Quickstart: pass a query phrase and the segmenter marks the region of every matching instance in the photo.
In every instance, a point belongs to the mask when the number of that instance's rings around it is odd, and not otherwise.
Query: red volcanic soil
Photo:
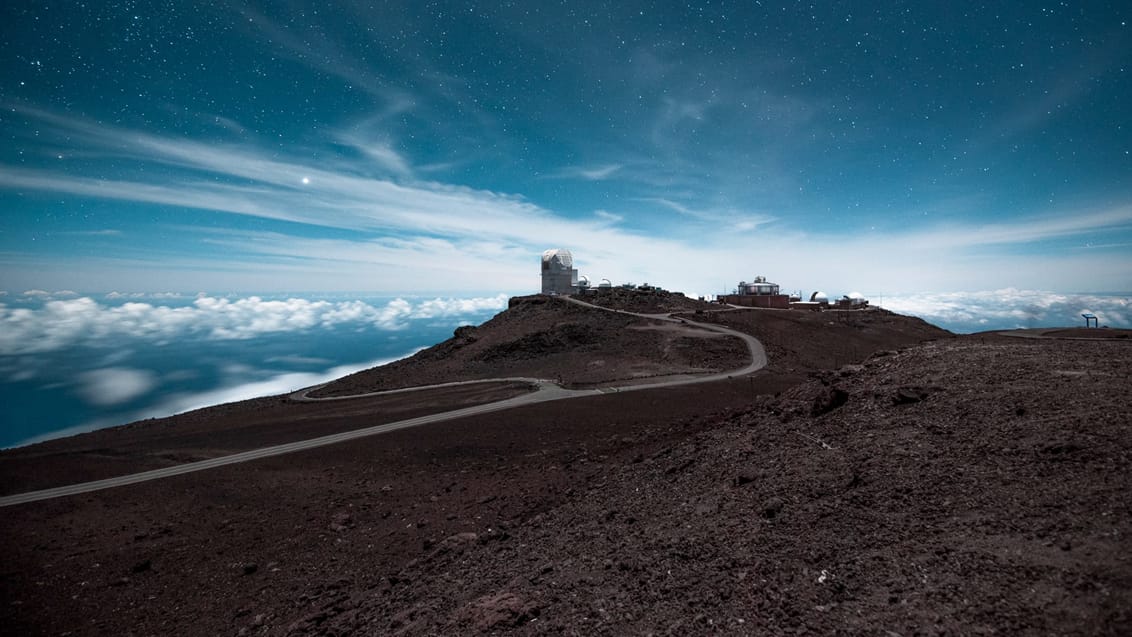
[[[1043,329],[1017,330],[1018,335],[1031,336],[1065,338],[1098,339],[1127,339],[1132,338],[1132,330],[1116,328],[1066,328],[1062,329]]]
[[[637,313],[652,314],[682,312],[709,309],[717,306],[704,301],[688,298],[680,293],[672,293],[661,290],[644,291],[628,290],[621,288],[598,289],[594,288],[579,296],[580,299],[593,305]]]
[[[952,338],[917,321],[880,312],[859,315],[844,325],[830,313],[756,311],[713,316],[761,336],[775,368],[745,378],[694,386],[610,394],[532,406],[381,435],[334,446],[121,488],[5,508],[0,516],[0,625],[9,634],[404,635],[493,634],[1128,634],[1132,631],[1132,506],[1132,424],[1127,417],[1132,348],[1127,342],[1008,338],[989,335]],[[182,442],[193,450],[265,408],[284,429],[310,420],[337,427],[370,424],[380,407],[320,415],[318,408],[345,409],[350,402],[316,404],[244,403],[196,412]],[[176,417],[129,430],[138,451],[179,428]],[[98,445],[114,449],[112,432]]]
[[[803,380],[810,371],[831,369],[866,358],[875,352],[930,340],[951,337],[950,333],[916,318],[899,315],[879,308],[860,310],[807,311],[803,310],[742,310],[726,309],[676,315],[700,322],[718,324],[753,335],[763,343],[768,355],[769,368],[778,378]]]
[[[532,391],[530,384],[504,382],[464,385],[322,403],[294,402],[285,395],[255,399],[200,409],[170,418],[152,419],[0,452],[0,495],[44,489],[229,455],[243,451],[312,438],[506,399]]]
[[[347,376],[315,392],[312,396],[336,396],[461,380],[509,377],[531,377],[555,380],[568,387],[585,387],[627,380],[689,374],[706,374],[740,368],[749,362],[747,350],[738,339],[703,330],[580,306],[560,298],[537,295],[512,298],[509,309],[478,327],[458,327],[453,338],[400,361]],[[627,308],[656,305],[648,302],[626,304]],[[671,303],[680,310],[689,304]],[[647,293],[648,298],[667,298]],[[606,298],[595,294],[585,298]]]

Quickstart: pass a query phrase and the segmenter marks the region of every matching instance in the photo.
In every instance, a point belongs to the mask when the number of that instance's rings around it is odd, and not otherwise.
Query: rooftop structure
[[[754,307],[786,309],[789,305],[789,297],[780,293],[780,285],[767,281],[764,276],[757,276],[752,282],[740,281],[734,294],[718,296],[720,301],[727,304]]]
[[[759,276],[752,282],[741,281],[738,286],[737,293],[740,295],[775,295],[779,294],[779,285],[772,283],[766,281],[765,277]]]

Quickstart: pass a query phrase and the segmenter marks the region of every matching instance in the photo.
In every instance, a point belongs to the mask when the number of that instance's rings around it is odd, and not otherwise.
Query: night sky
[[[566,246],[583,274],[711,295],[760,274],[790,289],[959,291],[1010,288],[1068,291],[1132,290],[1132,7],[1127,2],[687,2],[336,2],[14,2],[0,8],[0,290],[157,291],[534,291],[542,249]]]

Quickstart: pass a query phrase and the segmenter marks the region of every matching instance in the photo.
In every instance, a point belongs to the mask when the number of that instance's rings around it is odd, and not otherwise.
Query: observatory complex
[[[541,258],[542,294],[572,294],[577,292],[579,282],[577,270],[573,268],[573,260],[570,251],[565,249],[552,249],[544,251]]]
[[[716,302],[727,305],[755,308],[810,310],[860,310],[869,308],[869,301],[858,292],[853,292],[833,301],[822,291],[815,292],[805,302],[800,293],[783,294],[778,284],[768,281],[764,276],[757,276],[751,281],[740,281],[735,289],[729,294],[717,295]],[[614,287],[609,279],[601,279],[595,284],[588,276],[580,276],[575,268],[571,252],[563,248],[545,250],[541,256],[541,293],[549,295],[599,294],[609,292]],[[624,283],[618,288],[644,293],[684,295],[678,292],[670,293],[661,288],[644,283],[638,286],[631,283]]]
[[[868,300],[858,292],[853,292],[835,301],[831,301],[824,291],[816,291],[810,296],[808,301],[803,301],[800,295],[789,295],[780,293],[780,285],[766,281],[766,277],[758,276],[752,282],[740,281],[736,289],[731,294],[717,295],[718,302],[735,306],[781,309],[806,309],[813,310],[836,309],[840,310],[853,309],[866,309],[870,306]]]

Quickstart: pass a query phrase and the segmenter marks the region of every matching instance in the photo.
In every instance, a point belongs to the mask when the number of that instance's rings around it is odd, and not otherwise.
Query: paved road
[[[314,398],[307,395],[319,387],[306,388],[291,395],[292,400],[303,402],[333,401],[478,383],[523,382],[536,385],[537,391],[509,399],[391,423],[253,450],[221,457],[123,476],[1,497],[1,507],[85,493],[205,470],[329,445],[397,430],[509,409],[524,405],[581,397],[710,382],[753,373],[766,366],[767,358],[762,344],[752,336],[720,326],[673,318],[666,314],[642,314],[603,308],[569,297],[563,297],[568,301],[586,307],[657,320],[679,323],[692,327],[736,337],[745,342],[751,357],[751,363],[741,369],[709,375],[642,383],[629,386],[576,390],[563,388],[548,380],[523,377],[456,382],[347,396]]]

